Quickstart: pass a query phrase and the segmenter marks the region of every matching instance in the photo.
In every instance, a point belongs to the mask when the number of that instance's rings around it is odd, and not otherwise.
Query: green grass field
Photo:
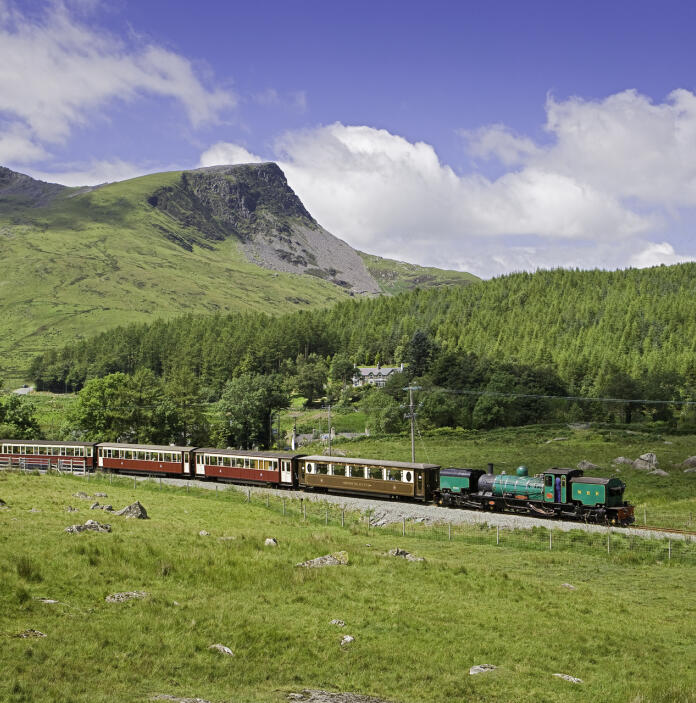
[[[364,531],[355,522],[345,529],[278,513],[235,492],[186,491],[116,479],[113,485],[83,478],[0,473],[0,496],[11,508],[0,511],[0,701],[141,702],[156,694],[198,697],[213,701],[281,702],[289,692],[310,688],[359,692],[405,703],[460,701],[583,701],[668,702],[696,700],[696,674],[691,665],[696,654],[691,618],[696,602],[692,586],[696,568],[672,562],[623,564],[600,553],[522,550],[512,547],[418,539]],[[109,493],[99,501],[121,507],[139,498],[151,516],[149,521],[128,520],[88,509],[89,502],[73,496],[78,491]],[[307,571],[295,563],[339,550],[349,553],[349,565]],[[64,527],[91,518],[112,523],[112,534],[65,534]],[[104,597],[121,591],[146,591],[146,599],[111,604]],[[412,563],[385,555],[395,545],[427,558],[424,563]],[[491,673],[469,677],[469,667],[485,663],[500,667]],[[231,647],[236,656],[229,658],[208,649],[215,642]],[[46,633],[46,638],[22,639],[15,636],[30,628]],[[578,685],[553,677],[562,672],[583,679]],[[356,637],[351,646],[339,646],[344,633]],[[269,535],[278,538],[277,548],[263,546]],[[343,630],[329,624],[333,617],[346,621]],[[78,513],[65,513],[67,504],[80,508]],[[38,597],[59,600],[56,604],[41,603]]]

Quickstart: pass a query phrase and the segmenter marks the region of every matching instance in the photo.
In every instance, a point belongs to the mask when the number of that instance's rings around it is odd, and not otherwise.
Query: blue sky
[[[327,229],[362,250],[416,263],[468,270],[483,276],[552,266],[605,267],[645,266],[696,259],[693,228],[696,199],[696,95],[693,40],[696,4],[685,2],[368,2],[203,2],[100,0],[53,2],[0,0],[0,164],[38,177],[73,185],[118,180],[154,171],[258,160],[277,160],[307,207]]]

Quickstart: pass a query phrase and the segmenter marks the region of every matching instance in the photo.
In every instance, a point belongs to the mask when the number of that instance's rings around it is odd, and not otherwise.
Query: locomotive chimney
[[[487,473],[490,475],[494,474],[494,464],[492,463],[488,463],[487,468]]]

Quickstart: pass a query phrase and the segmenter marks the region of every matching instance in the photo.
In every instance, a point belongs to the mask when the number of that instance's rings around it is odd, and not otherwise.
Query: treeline
[[[345,376],[351,365],[409,362],[411,378],[430,377],[436,386],[447,390],[487,393],[459,403],[467,408],[456,422],[475,425],[474,410],[480,398],[489,398],[495,423],[515,422],[502,398],[494,403],[492,393],[554,390],[538,394],[663,400],[692,399],[696,385],[696,263],[640,270],[606,271],[553,270],[509,275],[472,286],[419,290],[397,296],[344,302],[328,309],[278,316],[255,314],[188,316],[152,324],[121,327],[36,358],[30,372],[39,390],[79,390],[88,380],[119,371],[131,375],[144,368],[161,378],[184,369],[195,376],[204,399],[211,401],[219,399],[228,380],[248,375],[282,374],[323,396],[322,383],[331,383],[330,368],[337,358]],[[636,413],[648,411],[653,416],[672,414],[660,406],[579,404],[572,411],[576,416],[605,412],[608,406],[630,421]],[[421,368],[413,366],[416,345],[428,346],[427,363]],[[483,423],[483,400],[476,416]],[[476,378],[466,375],[483,368]]]

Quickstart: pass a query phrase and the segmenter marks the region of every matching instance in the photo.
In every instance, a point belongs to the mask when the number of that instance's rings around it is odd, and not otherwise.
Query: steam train
[[[136,475],[156,475],[195,479],[221,480],[236,483],[397,499],[408,499],[457,508],[519,513],[547,518],[556,518],[622,525],[630,525],[634,520],[634,507],[623,499],[625,484],[618,478],[585,477],[580,469],[551,468],[536,476],[529,476],[525,467],[518,468],[515,475],[495,474],[491,463],[487,471],[464,468],[442,468],[435,464],[317,455],[306,455],[288,452],[109,443],[60,442],[37,440],[0,440],[0,465],[18,466],[29,469],[42,468],[98,470]]]

